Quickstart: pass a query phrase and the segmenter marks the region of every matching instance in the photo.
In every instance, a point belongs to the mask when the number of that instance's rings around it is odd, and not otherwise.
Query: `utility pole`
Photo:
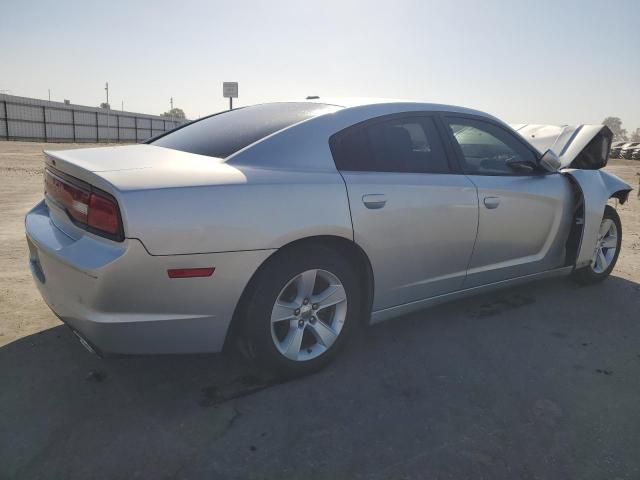
[[[110,139],[109,118],[109,111],[110,107],[109,102],[109,85],[107,81],[105,84],[106,97],[107,111],[107,142],[108,144]]]
[[[51,99],[51,92],[49,88],[48,90],[48,100],[50,103]]]
[[[121,109],[124,113],[124,103],[122,99],[121,104]]]

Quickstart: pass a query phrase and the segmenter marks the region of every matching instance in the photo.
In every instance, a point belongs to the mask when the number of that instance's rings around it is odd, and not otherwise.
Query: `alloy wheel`
[[[271,313],[271,335],[275,346],[282,355],[293,361],[307,361],[318,357],[328,350],[336,341],[344,325],[347,312],[347,297],[344,287],[338,277],[326,270],[312,269],[301,273],[290,280],[281,291],[276,300]]]
[[[618,235],[617,228],[615,222],[609,218],[605,218],[602,222],[598,235],[596,246],[592,260],[591,267],[594,272],[600,274],[608,269],[616,255]]]

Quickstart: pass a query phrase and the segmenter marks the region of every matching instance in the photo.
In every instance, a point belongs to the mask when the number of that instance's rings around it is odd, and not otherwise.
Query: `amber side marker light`
[[[167,270],[168,277],[172,279],[183,278],[206,277],[212,276],[216,268],[212,267],[207,267],[205,268],[193,268],[171,269]]]

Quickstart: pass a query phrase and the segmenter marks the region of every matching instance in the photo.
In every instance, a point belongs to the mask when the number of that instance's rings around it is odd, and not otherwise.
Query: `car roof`
[[[417,110],[445,112],[477,115],[497,120],[497,119],[488,113],[473,109],[452,105],[420,101],[416,100],[372,97],[323,97],[320,96],[304,100],[304,102],[325,104],[338,106],[347,109],[374,106],[388,106],[390,110],[397,110],[397,107],[403,105],[409,107],[408,110],[413,111]]]
[[[379,98],[349,98],[320,97],[312,99],[271,102],[267,103],[308,103],[329,106],[326,111],[276,132],[242,149],[228,157],[226,161],[232,165],[260,166],[265,165],[265,159],[270,158],[270,168],[325,170],[336,169],[331,155],[328,139],[335,134],[360,123],[388,115],[428,112],[439,112],[472,115],[492,120],[510,130],[509,126],[500,120],[484,112],[456,106],[407,100]]]
[[[339,107],[343,110],[349,110],[353,109],[364,110],[370,109],[379,115],[386,110],[390,113],[398,113],[404,110],[408,112],[415,111],[428,111],[467,114],[485,117],[504,124],[503,121],[486,112],[459,106],[406,99],[400,99],[377,97],[329,97],[313,96],[312,98],[300,99],[293,99],[271,102],[262,102],[265,103],[309,103],[320,104]]]

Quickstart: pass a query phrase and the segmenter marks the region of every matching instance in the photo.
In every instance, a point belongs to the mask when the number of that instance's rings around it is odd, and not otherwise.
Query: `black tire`
[[[617,241],[615,254],[608,268],[601,272],[595,272],[592,265],[576,270],[571,277],[577,282],[584,285],[597,283],[602,281],[608,277],[615,266],[621,249],[622,229],[620,218],[615,208],[607,205],[604,212],[603,220],[608,219],[612,220],[616,226],[617,230]]]
[[[281,378],[289,378],[309,374],[320,370],[333,361],[357,328],[362,309],[362,292],[356,269],[349,259],[329,248],[321,245],[309,245],[305,247],[292,247],[276,253],[257,274],[247,295],[242,314],[242,340],[245,345],[244,352],[257,367]],[[294,361],[284,356],[277,348],[272,337],[271,328],[271,312],[278,297],[287,284],[294,278],[304,272],[313,269],[319,269],[327,271],[336,276],[341,282],[347,296],[347,310],[344,324],[336,340],[324,353],[313,359],[302,361]]]

